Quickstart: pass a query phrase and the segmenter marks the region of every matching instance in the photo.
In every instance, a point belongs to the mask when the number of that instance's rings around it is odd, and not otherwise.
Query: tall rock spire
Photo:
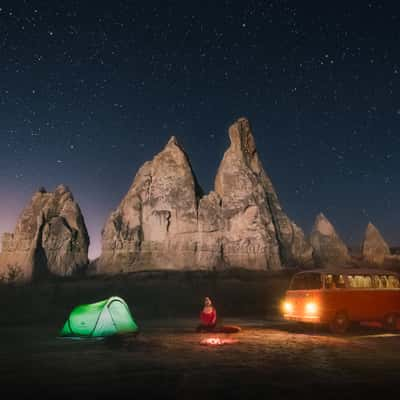
[[[215,191],[221,196],[224,219],[228,221],[224,235],[224,258],[231,258],[230,262],[257,266],[263,269],[278,269],[283,265],[311,263],[312,253],[311,247],[307,242],[301,229],[294,224],[283,211],[274,188],[260,161],[249,121],[245,118],[240,118],[229,128],[230,146],[226,152],[220,165],[215,181]]]
[[[109,217],[104,228],[102,240],[102,253],[98,263],[98,272],[103,273],[127,272],[143,269],[179,269],[191,266],[196,257],[196,243],[194,239],[198,229],[197,216],[198,195],[201,191],[194,176],[189,160],[184,151],[177,141],[175,137],[171,137],[164,149],[150,161],[145,163],[138,172],[131,187],[119,206]]]

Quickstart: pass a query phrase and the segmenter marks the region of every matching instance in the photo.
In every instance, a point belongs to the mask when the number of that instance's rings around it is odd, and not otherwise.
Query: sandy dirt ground
[[[56,338],[59,327],[42,325],[4,327],[0,329],[0,381],[2,393],[31,396],[44,394],[59,397],[92,398],[101,396],[132,398],[145,395],[154,398],[202,399],[211,398],[296,398],[306,395],[327,398],[355,398],[366,395],[380,395],[400,392],[400,335],[386,333],[379,329],[355,327],[345,336],[336,336],[321,328],[305,327],[278,320],[273,321],[233,319],[223,322],[242,326],[242,331],[236,335],[195,333],[196,320],[184,319],[142,321],[140,334],[120,342],[97,340],[74,340]],[[201,341],[209,337],[223,339],[236,339],[235,343],[218,346],[201,345]]]

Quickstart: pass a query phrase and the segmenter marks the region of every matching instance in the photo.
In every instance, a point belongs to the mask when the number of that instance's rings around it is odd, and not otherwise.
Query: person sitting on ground
[[[212,302],[210,298],[209,297],[205,297],[204,302],[204,306],[200,314],[200,318],[201,324],[197,327],[197,331],[212,331],[215,329],[216,325],[217,315],[216,310],[212,304]]]

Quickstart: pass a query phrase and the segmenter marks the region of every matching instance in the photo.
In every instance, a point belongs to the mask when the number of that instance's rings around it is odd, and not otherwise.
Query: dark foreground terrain
[[[161,276],[79,281],[51,282],[25,287],[1,288],[0,341],[0,391],[10,399],[22,394],[29,398],[36,396],[58,398],[163,398],[194,399],[225,398],[296,398],[307,396],[335,399],[358,398],[362,396],[375,397],[390,394],[397,397],[400,392],[399,368],[400,364],[400,335],[393,335],[376,328],[354,328],[345,336],[336,336],[323,329],[307,328],[279,320],[278,304],[288,282],[289,276],[244,276],[212,277],[176,276],[167,274]],[[136,337],[127,337],[123,341],[63,339],[56,337],[72,307],[80,303],[96,301],[113,294],[120,295],[126,299],[142,332]],[[201,301],[203,295],[212,295],[224,324],[238,324],[244,329],[237,335],[194,333]],[[217,346],[200,344],[204,338],[235,339],[234,343]]]
[[[33,395],[51,395],[56,397],[83,398],[102,395],[109,397],[122,396],[132,398],[143,395],[161,398],[201,399],[206,398],[265,398],[271,394],[276,398],[288,398],[316,394],[329,398],[354,398],[367,394],[399,393],[400,335],[386,334],[379,330],[357,329],[342,337],[333,336],[322,330],[308,329],[277,321],[251,321],[235,319],[225,321],[243,326],[242,332],[230,337],[237,339],[236,343],[213,346],[199,344],[202,339],[211,337],[228,338],[227,334],[201,334],[192,332],[196,320],[158,320],[143,322],[142,331],[136,338],[125,339],[121,344],[102,340],[76,340],[56,338],[58,327],[39,325],[1,328],[0,339],[3,344],[0,353],[1,362],[0,375],[2,393]]]

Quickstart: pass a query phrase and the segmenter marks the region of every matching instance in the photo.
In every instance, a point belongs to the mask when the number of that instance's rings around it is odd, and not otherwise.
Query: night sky
[[[245,116],[251,120],[259,154],[287,213],[308,233],[318,212],[325,212],[347,244],[358,245],[369,220],[376,224],[391,246],[400,244],[400,2],[354,1],[150,1],[20,1],[0,2],[0,232],[13,230],[19,213],[39,186],[52,190],[62,182],[70,187],[83,212],[92,241],[90,257],[99,255],[101,229],[110,211],[117,206],[127,191],[139,167],[161,150],[171,135],[176,135],[188,154],[200,183],[206,191],[211,190],[218,165],[228,145],[227,127],[238,117]]]

